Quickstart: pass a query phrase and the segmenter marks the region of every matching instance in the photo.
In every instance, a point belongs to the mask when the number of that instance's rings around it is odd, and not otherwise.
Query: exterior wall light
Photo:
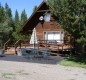
[[[39,18],[40,21],[43,21],[44,19],[43,15],[42,17],[41,15]]]

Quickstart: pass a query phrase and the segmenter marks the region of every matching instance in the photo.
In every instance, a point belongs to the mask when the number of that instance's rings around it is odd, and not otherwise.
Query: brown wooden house
[[[56,21],[54,17],[51,13],[50,10],[50,6],[48,5],[47,4],[44,0],[39,6],[38,9],[34,12],[32,14],[25,24],[23,26],[21,30],[20,29],[20,33],[26,34],[30,35],[29,34],[31,35],[30,44],[35,44],[33,43],[38,44],[38,40],[42,41],[43,43],[43,41],[47,43],[48,44],[52,44],[56,45],[54,44],[63,45],[69,42],[70,43],[70,37],[68,33],[66,33],[68,32],[64,30],[60,24]],[[70,45],[72,44],[68,44]]]

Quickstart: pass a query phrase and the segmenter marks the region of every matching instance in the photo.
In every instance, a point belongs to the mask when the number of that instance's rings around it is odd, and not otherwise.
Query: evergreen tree
[[[19,24],[20,20],[19,22],[19,14],[17,10],[15,12],[14,24],[15,22],[15,28],[17,28]]]
[[[0,7],[0,22],[4,22],[5,18],[4,8],[1,6]]]
[[[5,17],[9,17],[12,18],[12,12],[7,3],[5,5]]]
[[[1,2],[0,4],[0,9],[1,7]]]
[[[15,24],[19,23],[19,14],[17,10],[15,12]]]
[[[84,52],[85,51],[86,41],[86,0],[48,0],[48,3],[52,9],[52,14],[56,16],[57,17],[57,21],[62,25],[63,25],[63,28],[67,30],[69,33],[73,35],[75,39],[75,43],[80,46],[76,46],[78,47],[82,47],[79,49],[78,48],[78,52],[81,48],[81,52]]]
[[[27,16],[25,10],[22,11],[21,16],[21,20],[19,19],[19,15],[17,10],[16,9],[15,16],[15,25],[16,29],[15,33],[14,31],[12,35],[14,36],[15,40],[24,39],[28,39],[28,36],[22,35],[19,33],[19,31],[27,19]]]
[[[9,30],[11,28],[13,28],[13,21],[12,16],[12,12],[7,3],[5,5],[5,20],[7,20]]]
[[[18,33],[22,26],[25,22],[27,19],[27,15],[24,9],[22,12],[21,17],[19,17],[19,14],[17,10],[16,9],[15,16],[14,18],[13,18],[11,9],[8,5],[6,2],[5,7],[3,7],[0,3],[0,45],[2,43],[3,46],[3,43],[7,41],[9,38],[15,40],[23,39],[26,38],[24,39],[29,38],[24,35],[22,35]],[[2,41],[4,42],[1,42]]]
[[[15,39],[16,40],[20,39],[18,32],[20,28],[20,25],[19,14],[17,10],[15,12],[14,23],[15,27],[14,25],[14,33],[13,31],[12,35]]]
[[[25,9],[24,9],[21,14],[21,26],[24,24],[27,19],[27,15]]]
[[[0,30],[2,38],[1,38],[3,42],[2,41],[2,45],[4,41],[5,43],[10,37],[11,39],[12,28],[13,30],[14,24],[13,22],[11,10],[7,4],[6,2],[5,7],[5,8],[2,6],[0,6]]]
[[[36,6],[34,6],[33,11],[34,13],[36,11],[38,7]]]
[[[21,24],[20,28],[21,30],[21,28],[25,23],[27,20],[27,15],[25,9],[24,9],[21,14],[21,19],[20,26]],[[28,39],[30,37],[27,35],[21,35],[19,36],[23,39]]]

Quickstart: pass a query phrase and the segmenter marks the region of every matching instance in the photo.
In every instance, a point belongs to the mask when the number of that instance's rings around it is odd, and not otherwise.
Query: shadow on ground
[[[50,56],[46,58],[28,58],[20,56],[14,55],[5,55],[4,57],[0,57],[0,61],[7,61],[20,62],[27,62],[34,63],[47,64],[56,64],[62,60],[64,59],[64,57],[58,56]]]

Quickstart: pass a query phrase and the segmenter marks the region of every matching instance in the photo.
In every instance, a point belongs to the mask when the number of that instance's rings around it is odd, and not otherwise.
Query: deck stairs
[[[15,48],[16,47],[10,47],[6,50],[5,50],[4,54],[11,55],[16,55]]]
[[[23,44],[21,40],[15,41],[15,43],[13,43],[10,45],[7,44],[11,41],[9,39],[4,45],[4,54],[9,55],[16,55],[17,54],[17,50],[19,50],[21,48],[25,48],[29,46],[29,44],[27,43]]]
[[[6,50],[4,50],[4,54],[9,55],[16,55],[18,50],[20,50],[20,48],[18,46],[15,50],[15,47],[8,47],[8,49]],[[27,47],[20,47],[23,48],[29,48]]]

